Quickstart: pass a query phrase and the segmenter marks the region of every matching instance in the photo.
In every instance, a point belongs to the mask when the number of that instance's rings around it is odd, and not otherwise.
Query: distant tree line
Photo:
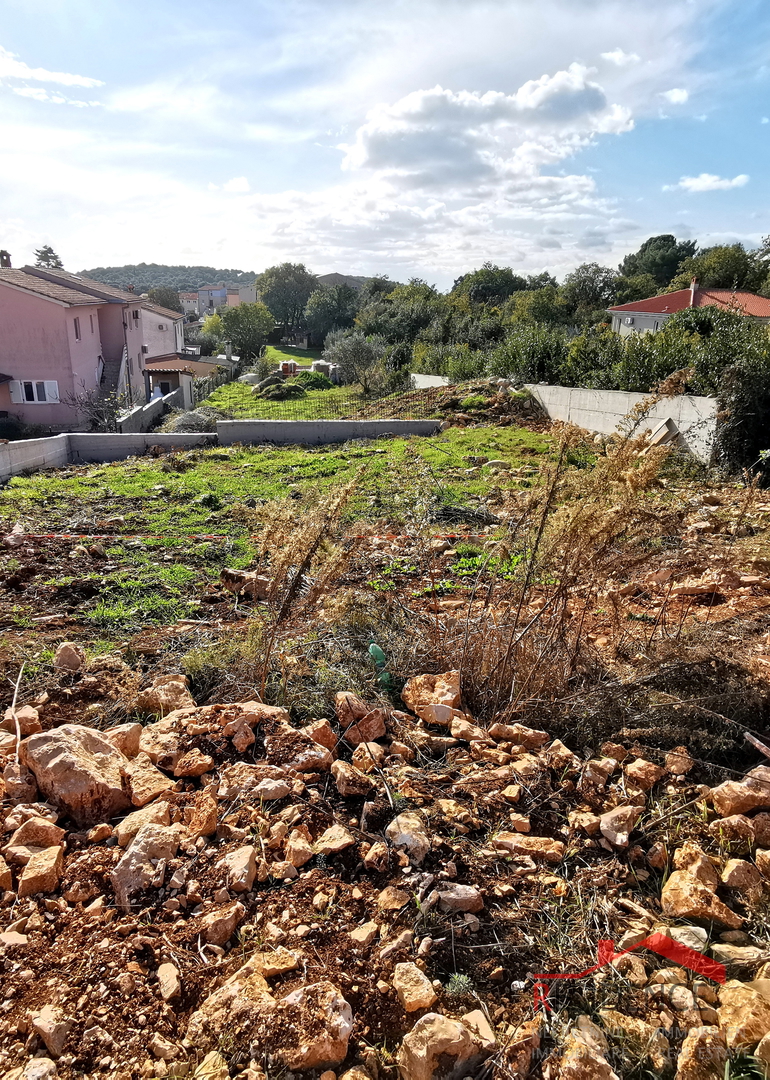
[[[178,292],[196,291],[200,286],[222,283],[229,287],[235,287],[253,284],[257,274],[253,271],[242,271],[234,269],[219,269],[207,266],[189,266],[140,263],[109,267],[98,267],[80,272],[97,281],[124,289],[131,285],[137,293],[149,292],[150,289],[163,286]]]

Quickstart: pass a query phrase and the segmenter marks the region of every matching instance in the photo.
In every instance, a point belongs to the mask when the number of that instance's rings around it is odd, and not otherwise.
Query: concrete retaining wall
[[[0,480],[4,480],[15,474],[66,465],[69,460],[69,433],[49,437],[16,441],[0,445]]]
[[[188,449],[195,446],[216,444],[217,440],[215,434],[199,433],[170,433],[144,432],[140,433],[122,434],[104,433],[70,434],[70,462],[76,463],[105,462],[119,460],[136,455],[143,455],[150,446],[162,446],[165,450],[180,449]]]
[[[154,399],[142,406],[137,406],[122,418],[118,420],[118,430],[122,434],[145,432],[149,430],[165,412],[172,408],[185,408],[183,388],[179,387],[163,397]]]
[[[551,419],[563,420],[593,432],[609,434],[617,430],[619,425],[636,405],[648,399],[649,395],[614,391],[593,390],[528,383],[527,387],[541,404]],[[654,430],[666,419],[673,421],[679,433],[678,443],[687,448],[701,461],[710,462],[716,427],[717,400],[709,397],[680,395],[659,400],[650,411],[648,416],[636,429],[638,433],[646,429]]]
[[[300,421],[266,420],[234,420],[216,422],[217,434],[220,445],[231,445],[236,442],[247,444],[273,443],[287,445],[315,445],[339,443],[355,439],[374,439],[389,434],[397,437],[428,436],[437,433],[441,420],[374,420],[368,421],[340,420]]]

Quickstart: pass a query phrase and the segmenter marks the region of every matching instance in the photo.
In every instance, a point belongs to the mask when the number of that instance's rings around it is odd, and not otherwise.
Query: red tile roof
[[[98,298],[65,285],[56,283],[30,274],[20,269],[0,268],[0,284],[6,284],[34,294],[49,300],[55,300],[70,306],[97,305],[104,302]]]
[[[31,276],[57,284],[109,301],[136,302],[140,300],[139,296],[122,289],[96,281],[85,276],[73,274],[63,270],[25,266],[23,271]]]
[[[750,292],[725,289],[713,289],[697,288],[695,292],[695,301],[693,305],[691,290],[688,288],[637,301],[611,307],[607,310],[614,313],[641,313],[669,315],[690,307],[716,306],[726,309],[734,310],[744,315],[770,319],[770,299],[762,297]]]

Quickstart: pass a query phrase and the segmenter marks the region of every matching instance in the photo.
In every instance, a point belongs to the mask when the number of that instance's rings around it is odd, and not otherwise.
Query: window
[[[74,326],[75,340],[80,342],[81,336],[80,321],[79,317],[75,317],[73,322]]]
[[[50,380],[12,380],[9,385],[10,394],[12,402],[18,404],[41,403],[59,403],[58,382]]]

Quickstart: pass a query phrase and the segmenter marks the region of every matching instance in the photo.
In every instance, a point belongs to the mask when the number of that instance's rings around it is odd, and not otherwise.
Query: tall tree
[[[222,309],[219,315],[221,326],[221,340],[231,342],[235,353],[245,360],[252,360],[258,356],[275,324],[274,316],[262,302],[248,303]]]
[[[262,300],[267,306],[277,322],[296,328],[302,327],[305,309],[311,295],[318,287],[317,277],[308,270],[304,264],[292,264],[287,262],[267,269],[257,278],[257,284]]]
[[[338,331],[328,336],[323,355],[324,360],[338,365],[343,379],[346,383],[359,383],[365,395],[369,392],[381,371],[381,364],[385,351],[385,345],[381,338],[367,337],[360,332],[351,332]]]
[[[586,263],[579,266],[565,278],[561,291],[564,299],[578,320],[592,320],[600,317],[603,310],[614,301],[616,275],[612,270],[595,263]]]
[[[34,253],[36,258],[35,264],[37,267],[53,269],[63,269],[63,264],[60,258],[50,245],[43,245],[40,249],[36,249]]]
[[[323,287],[314,291],[309,298],[305,311],[305,322],[311,332],[320,338],[325,338],[329,332],[352,327],[358,307],[359,297],[357,291],[345,284],[331,287]]]
[[[511,268],[497,266],[487,261],[480,269],[463,275],[454,282],[452,292],[467,295],[472,302],[481,303],[501,304],[513,293],[527,288],[527,282],[525,278],[515,274]]]
[[[671,289],[688,288],[692,277],[697,277],[700,287],[711,288],[745,289],[752,290],[760,288],[767,276],[766,264],[762,264],[760,252],[747,252],[741,243],[729,245],[717,245],[700,250],[696,255],[683,261],[676,276],[671,283]]]
[[[673,234],[662,234],[648,238],[636,252],[626,255],[619,267],[620,274],[629,279],[644,274],[651,275],[659,288],[664,288],[671,282],[683,260],[694,257],[697,247],[697,241],[678,241]]]
[[[179,293],[175,290],[167,286],[159,286],[148,289],[148,297],[153,303],[172,311],[182,313],[183,310],[179,298]]]

